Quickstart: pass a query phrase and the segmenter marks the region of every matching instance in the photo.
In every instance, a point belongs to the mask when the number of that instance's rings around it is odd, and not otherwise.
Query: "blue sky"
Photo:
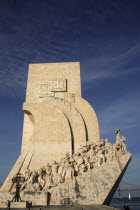
[[[25,100],[26,83],[29,63],[68,62],[73,62],[77,61],[81,63],[82,94],[85,99],[90,102],[97,114],[100,128],[101,138],[108,138],[113,144],[115,141],[115,130],[120,127],[122,135],[127,138],[127,148],[131,152],[133,157],[128,169],[123,179],[124,182],[140,185],[140,142],[139,138],[140,120],[140,22],[140,0],[134,0],[74,0],[30,0],[26,1],[18,0],[1,0],[0,13],[0,180],[3,181],[11,169],[20,153],[23,119],[22,104]]]

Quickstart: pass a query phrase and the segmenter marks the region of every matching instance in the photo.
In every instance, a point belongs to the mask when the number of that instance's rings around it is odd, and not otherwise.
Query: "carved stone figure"
[[[28,168],[25,172],[25,177],[24,175],[25,179],[25,180],[20,189],[21,191],[25,189],[27,187],[29,178],[30,178],[31,174],[30,168],[29,170]]]
[[[38,170],[38,177],[39,189],[42,190],[45,185],[45,181],[44,178],[46,171],[44,167],[42,167],[42,168]]]
[[[58,173],[58,163],[55,161],[54,160],[51,166],[52,171],[51,176],[52,186],[56,186],[58,183],[58,178],[59,180]]]
[[[89,169],[90,169],[90,162],[89,161],[90,157],[88,153],[82,153],[81,155],[83,159],[84,163],[84,171],[82,172],[84,172]]]
[[[59,167],[58,170],[59,182],[62,183],[65,181],[66,169],[65,163],[65,159],[61,159],[61,162]]]
[[[90,159],[91,164],[91,168],[99,167],[98,166],[98,156],[97,158],[96,154],[93,153],[93,155]]]
[[[112,149],[110,148],[105,151],[105,155],[106,161],[110,161],[114,159],[112,158],[115,158],[115,153],[113,149],[112,147]]]
[[[98,162],[98,166],[99,166],[103,163],[105,162],[105,157],[103,153],[103,150],[101,149],[99,149],[97,153]]]
[[[45,190],[43,191],[47,191],[51,188],[54,187],[60,183],[64,183],[65,181],[74,180],[74,176],[79,176],[88,171],[100,166],[101,165],[106,162],[111,161],[115,158],[120,156],[126,153],[126,147],[124,143],[125,139],[124,137],[120,136],[120,130],[116,130],[116,143],[112,145],[108,140],[109,139],[102,139],[100,144],[91,143],[84,146],[81,146],[79,150],[75,154],[71,155],[68,153],[66,153],[64,158],[62,158],[60,162],[52,161],[52,164],[47,163],[46,168],[42,167],[36,171],[30,171],[28,168],[25,173],[25,181],[22,186],[21,190],[31,191],[35,192],[39,190],[40,191]]]
[[[122,152],[120,153],[125,154],[127,150],[126,149],[126,145],[123,143],[126,142],[126,138],[125,137],[120,135],[120,129],[117,129],[116,132],[116,147],[117,151]]]
[[[52,183],[51,182],[51,174],[52,172],[51,167],[49,163],[47,163],[45,176],[44,177],[45,185],[43,189],[45,190],[43,191],[47,191]]]
[[[65,162],[65,168],[66,170],[65,177],[66,181],[68,179],[72,180],[70,179],[73,179],[74,175],[74,169],[72,165],[70,163],[68,159],[66,159]]]
[[[117,129],[116,132],[116,143],[119,143],[126,142],[126,138],[125,137],[120,135],[120,129]]]
[[[31,174],[30,178],[28,180],[26,190],[29,191],[35,192],[36,191],[39,189],[38,179],[38,175],[37,171],[33,171]]]
[[[104,150],[105,158],[106,160],[104,161],[109,161],[113,159],[115,157],[115,153],[112,145],[108,140],[109,139],[105,139],[105,143]]]
[[[105,146],[104,144],[105,148],[106,149],[112,149],[112,145],[107,138],[106,140],[105,138],[105,144],[104,142]]]

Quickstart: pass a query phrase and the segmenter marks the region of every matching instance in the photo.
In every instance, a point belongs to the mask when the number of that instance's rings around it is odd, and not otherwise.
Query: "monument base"
[[[85,206],[94,205],[109,205],[117,188],[126,169],[129,163],[132,155],[128,152],[127,153],[111,161],[104,163],[100,166],[83,173],[82,175],[69,180],[67,179],[64,183],[60,183],[56,186],[51,188],[48,192],[43,191],[35,192],[31,192],[21,191],[20,194],[22,201],[32,202],[32,206],[45,206],[49,205],[51,206],[55,205],[56,206],[60,205],[61,206],[66,205],[70,206],[71,205],[87,205]],[[0,192],[0,201],[5,202],[8,200],[12,200],[14,196],[14,192]]]
[[[25,208],[28,208],[32,206],[32,203],[26,202],[11,202],[10,208],[21,208],[19,209],[23,208],[21,209]],[[4,203],[0,203],[0,208],[5,209],[3,208],[7,208],[6,202]]]
[[[26,202],[11,202],[11,204],[16,203],[32,203],[33,205],[37,205],[37,206],[41,205],[42,206],[46,206],[47,204],[48,197],[47,199],[47,197],[48,193],[46,192],[22,192],[20,193],[21,199],[24,201],[28,201]],[[6,202],[7,200],[12,201],[13,198],[15,193],[13,192],[0,192],[0,208],[2,204],[3,205],[6,206]],[[25,208],[24,206],[21,208]]]
[[[61,210],[65,209],[70,210],[120,210],[116,208],[103,205],[55,205],[53,206],[37,206],[30,208],[33,210],[38,210],[42,209],[43,210],[47,209],[52,210]],[[27,202],[19,202],[17,203],[13,202],[10,208],[11,209],[17,209],[28,210],[26,209],[30,207],[31,206],[27,206]],[[6,210],[7,209],[6,204],[2,203],[0,203],[0,209]],[[26,208],[25,206],[26,205]]]
[[[127,153],[111,161],[102,164],[100,167],[92,169],[88,171],[83,173],[82,176],[78,176],[73,180],[68,180],[68,182],[63,183],[49,190],[50,194],[50,205],[64,205],[68,204],[73,205],[96,205],[94,204],[110,205],[110,203],[116,190],[129,163],[131,158],[131,155],[128,151]]]

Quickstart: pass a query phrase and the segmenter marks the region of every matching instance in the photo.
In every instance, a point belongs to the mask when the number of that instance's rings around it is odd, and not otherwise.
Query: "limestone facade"
[[[11,187],[10,181],[14,174],[19,172],[24,173],[26,169],[34,170],[38,169],[40,165],[44,165],[52,160],[56,160],[60,161],[66,153],[72,154],[76,153],[81,145],[85,145],[94,142],[99,144],[100,140],[98,122],[95,112],[88,102],[84,100],[81,96],[80,64],[81,63],[76,62],[71,63],[59,63],[37,64],[30,64],[29,69],[26,96],[26,100],[23,104],[24,118],[22,143],[21,154],[3,186],[1,190],[6,191],[10,191]]]
[[[126,151],[125,137],[121,136],[119,128],[116,131],[116,141],[113,145],[106,139],[100,140],[98,121],[94,110],[87,101],[81,97],[80,65],[77,61],[73,63],[34,64],[29,65],[29,69],[26,96],[26,100],[23,104],[24,118],[22,144],[21,153],[13,168],[4,183],[0,190],[0,201],[10,200],[14,193],[16,185],[12,181],[13,177],[20,173],[25,177],[20,189],[22,200],[31,202],[35,205],[51,205],[78,204],[83,205],[104,204],[108,205],[122,177],[131,158],[130,153]]]
[[[29,70],[27,87],[26,96],[26,102],[23,104],[24,118],[23,137],[22,142],[22,152],[28,151],[30,146],[33,152],[32,159],[30,163],[30,168],[34,169],[36,167],[41,164],[45,161],[51,161],[55,156],[55,159],[61,159],[67,151],[71,154],[77,151],[80,145],[83,145],[89,142],[94,142],[98,143],[100,141],[98,123],[96,115],[94,111],[90,105],[85,100],[81,98],[80,66],[80,63],[56,63],[52,64],[33,64],[29,65]]]

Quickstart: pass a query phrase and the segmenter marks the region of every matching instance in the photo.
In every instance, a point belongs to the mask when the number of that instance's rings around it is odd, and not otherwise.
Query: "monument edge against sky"
[[[25,200],[33,201],[36,205],[40,198],[36,202],[29,192],[42,193],[37,196],[44,196],[42,201],[44,206],[48,202],[46,196],[45,192],[51,193],[51,205],[64,204],[63,199],[73,200],[72,203],[85,204],[108,204],[112,194],[109,198],[110,192],[115,192],[118,181],[124,172],[130,160],[130,153],[126,152],[126,147],[124,143],[125,139],[118,131],[116,139],[116,143],[113,145],[106,140],[102,141],[100,139],[98,121],[94,110],[87,101],[81,97],[80,62],[69,62],[67,63],[54,63],[30,64],[29,68],[26,95],[26,99],[23,105],[24,117],[21,153],[18,159],[3,185],[0,191],[6,193],[4,198],[0,193],[0,200],[11,198],[11,194],[15,190],[14,185],[11,181],[15,174],[22,173],[25,177],[25,182],[22,187],[23,196]],[[60,191],[67,192],[67,195],[60,196]],[[94,177],[95,173],[98,179]]]

